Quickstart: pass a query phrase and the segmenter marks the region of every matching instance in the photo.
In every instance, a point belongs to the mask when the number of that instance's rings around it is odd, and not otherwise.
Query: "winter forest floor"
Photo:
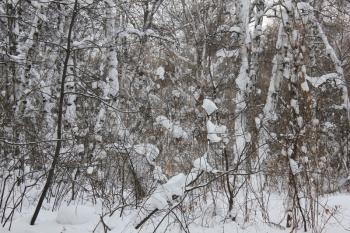
[[[200,233],[211,233],[224,232],[231,233],[235,232],[248,233],[270,233],[291,232],[283,227],[285,224],[285,217],[283,205],[282,195],[270,195],[269,202],[270,209],[268,210],[270,223],[266,223],[259,219],[259,211],[256,209],[251,211],[251,218],[249,223],[243,224],[244,220],[240,219],[238,214],[235,222],[225,219],[223,212],[218,205],[216,208],[216,216],[213,216],[212,207],[212,203],[207,203],[207,209],[201,210],[209,212],[204,216],[191,221],[187,220],[187,226],[185,226],[186,221],[182,221],[181,226],[176,219],[180,219],[184,217],[173,214],[164,218],[166,211],[158,213],[143,225],[140,229],[136,230],[135,226],[139,220],[139,210],[124,210],[124,214],[120,218],[120,212],[116,211],[113,216],[103,217],[106,228],[111,233],[131,233],[142,232],[146,233],[157,232],[164,232],[175,233],[179,232]],[[34,206],[24,206],[22,212],[17,214],[13,221],[11,232],[4,228],[0,228],[0,233],[73,233],[104,232],[104,228],[100,221],[101,209],[99,204],[93,206],[86,203],[84,205],[78,204],[72,204],[67,207],[63,206],[57,211],[53,211],[49,210],[50,205],[46,204],[40,214],[37,222],[34,226],[30,226],[29,222],[33,212]],[[350,231],[350,194],[346,193],[339,193],[322,197],[319,201],[321,207],[319,210],[318,226],[311,232],[345,233]],[[302,227],[295,231],[303,232]]]

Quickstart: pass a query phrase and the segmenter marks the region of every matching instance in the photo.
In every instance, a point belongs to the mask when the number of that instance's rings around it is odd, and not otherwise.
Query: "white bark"
[[[338,77],[341,81],[342,83],[341,87],[342,91],[343,107],[346,109],[347,113],[347,117],[349,121],[350,119],[350,105],[348,91],[345,78],[344,76],[344,72],[342,67],[342,63],[339,59],[334,49],[330,44],[327,37],[323,31],[322,27],[319,22],[316,22],[319,31],[319,35],[321,36],[322,41],[325,46],[326,52],[332,61],[335,67]]]
[[[260,129],[258,139],[259,143],[258,148],[258,155],[260,161],[264,161],[269,154],[270,153],[270,149],[268,144],[268,140],[271,136],[269,132],[269,122],[277,120],[276,110],[278,101],[281,84],[283,77],[289,78],[289,59],[290,53],[287,51],[290,46],[288,41],[288,37],[285,31],[285,25],[289,22],[289,17],[284,7],[280,7],[282,22],[280,22],[277,41],[276,44],[277,54],[274,56],[273,61],[272,75],[269,86],[266,102],[263,109],[263,115],[257,121],[257,125]],[[287,57],[284,55],[287,54]]]
[[[78,129],[76,121],[77,116],[76,111],[76,106],[75,102],[77,97],[75,93],[75,82],[74,77],[75,75],[73,70],[74,68],[74,64],[72,59],[70,57],[68,64],[68,69],[69,71],[66,83],[66,89],[68,93],[67,96],[67,105],[65,115],[65,119],[69,124],[74,133],[78,131]]]
[[[106,0],[105,2],[107,6],[106,15],[106,32],[107,42],[109,46],[108,51],[106,56],[107,64],[107,76],[105,82],[103,79],[100,83],[103,91],[103,98],[109,102],[112,106],[116,106],[116,101],[114,100],[118,95],[119,91],[118,70],[118,63],[116,47],[115,40],[115,36],[116,28],[115,21],[117,18],[116,7],[115,3],[111,0]],[[97,117],[95,131],[98,135],[103,128],[108,108],[107,106],[103,105],[100,110]],[[114,114],[117,122],[116,121],[117,126],[122,124],[119,114]],[[117,127],[124,131],[125,131],[125,127]]]
[[[248,141],[250,141],[250,135],[247,131],[247,121],[245,112],[246,106],[246,99],[250,91],[252,83],[252,80],[250,80],[249,72],[249,68],[248,51],[251,40],[249,32],[250,2],[245,0],[238,0],[236,8],[236,14],[240,31],[239,41],[240,47],[240,51],[241,65],[240,69],[239,74],[235,81],[238,88],[235,100],[236,107],[235,108],[236,117],[235,124],[235,135],[236,141],[234,146],[235,162],[237,162],[242,155]]]

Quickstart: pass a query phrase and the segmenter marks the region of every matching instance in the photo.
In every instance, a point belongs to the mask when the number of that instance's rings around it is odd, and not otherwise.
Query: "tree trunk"
[[[61,81],[60,96],[58,109],[57,130],[57,140],[54,157],[50,168],[46,182],[41,195],[30,223],[30,225],[34,225],[40,211],[42,205],[52,181],[54,174],[55,168],[58,162],[60,153],[61,146],[62,140],[61,142],[62,136],[62,127],[63,109],[65,81],[67,76],[67,72],[68,62],[70,57],[71,47],[71,43],[72,31],[77,14],[78,10],[78,0],[74,0],[74,7],[70,24],[69,29],[67,41],[66,55],[64,63],[62,76]]]

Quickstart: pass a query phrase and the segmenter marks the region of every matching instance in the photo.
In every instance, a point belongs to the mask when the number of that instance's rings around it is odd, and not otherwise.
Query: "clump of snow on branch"
[[[216,142],[220,142],[224,137],[225,141],[223,142],[228,142],[226,141],[227,133],[227,127],[224,125],[217,125],[213,123],[211,122],[213,121],[208,120],[207,123],[207,138],[210,142],[214,143]],[[218,136],[219,135],[221,136]]]
[[[179,138],[186,139],[188,138],[188,133],[178,124],[171,121],[166,117],[161,115],[161,116],[156,117],[156,125],[160,125],[162,126],[170,132],[174,138],[181,139]]]
[[[345,84],[341,78],[337,73],[330,73],[317,77],[313,77],[307,76],[306,79],[307,80],[311,83],[311,85],[317,88],[324,84],[328,82],[335,85],[336,87],[338,86],[345,85]]]
[[[182,196],[185,190],[185,188],[187,181],[187,177],[185,174],[181,173],[179,174],[174,176],[168,180],[165,184],[159,185],[149,199],[146,201],[145,206],[151,207],[152,208],[163,209],[168,207],[169,205],[173,200],[175,196]]]
[[[155,145],[146,143],[142,143],[144,144],[138,144],[133,147],[136,153],[141,154],[139,155],[144,155],[149,163],[152,164],[153,164],[155,159],[157,158],[159,154],[159,150]]]
[[[156,75],[160,78],[158,79],[164,80],[165,71],[164,67],[161,66],[157,68],[156,73]]]
[[[193,166],[194,168],[199,170],[200,171],[204,171],[210,173],[214,173],[219,172],[213,168],[209,163],[207,158],[207,154],[206,152],[203,156],[193,161]]]
[[[203,103],[202,107],[204,108],[208,115],[210,115],[214,113],[218,108],[214,102],[208,99],[205,99],[204,98]]]

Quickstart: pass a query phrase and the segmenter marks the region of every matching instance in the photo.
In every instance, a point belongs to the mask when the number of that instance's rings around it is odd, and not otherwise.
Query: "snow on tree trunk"
[[[101,86],[103,91],[103,97],[111,106],[116,107],[116,99],[118,95],[119,91],[118,70],[118,61],[115,40],[116,27],[115,23],[117,16],[114,2],[111,0],[106,0],[105,2],[107,7],[106,14],[106,41],[108,45],[106,58],[107,62],[106,66],[107,68],[107,72],[106,79],[100,81]],[[101,131],[105,122],[108,107],[103,104],[98,114],[96,122],[95,131],[97,134],[97,138],[101,137],[100,134]],[[114,114],[118,125],[122,124],[119,114]],[[124,130],[123,127],[120,129]]]
[[[17,109],[17,114],[21,114],[20,111],[25,115],[29,116],[33,112],[34,108],[33,103],[32,105],[33,100],[32,100],[30,92],[32,91],[33,85],[35,82],[34,78],[37,78],[31,74],[33,56],[34,52],[33,50],[35,46],[36,41],[35,34],[38,33],[38,26],[40,22],[38,15],[40,11],[41,4],[38,5],[39,9],[36,9],[32,22],[33,26],[32,26],[27,39],[21,46],[19,46],[17,50],[19,53],[17,56],[25,61],[25,66],[20,68],[19,73],[19,77],[21,84],[19,90],[19,94],[18,98],[19,98],[23,106],[19,105],[18,107],[21,106],[20,109]]]
[[[255,2],[254,7],[255,5],[254,18],[255,22],[254,26],[252,42],[252,54],[250,64],[250,70],[249,75],[252,82],[252,90],[255,91],[256,84],[257,80],[257,74],[259,66],[258,60],[263,50],[263,46],[261,42],[261,40],[263,21],[265,9],[265,4],[264,0],[259,0]]]
[[[269,130],[269,124],[273,121],[277,121],[277,115],[276,111],[282,79],[284,77],[288,78],[289,74],[288,67],[288,58],[286,57],[288,46],[288,40],[287,35],[285,31],[285,25],[289,20],[288,14],[285,9],[281,6],[281,17],[284,22],[280,22],[278,32],[276,46],[277,53],[274,57],[272,63],[273,61],[272,75],[269,86],[267,95],[266,102],[263,109],[263,115],[256,119],[256,124],[259,129],[259,134],[258,139],[259,143],[258,148],[258,156],[260,161],[264,161],[269,154],[270,150],[268,140],[271,136]]]
[[[235,111],[236,115],[235,126],[235,135],[236,141],[234,146],[235,158],[234,157],[236,164],[242,158],[246,146],[250,141],[250,135],[247,131],[247,121],[245,112],[247,107],[246,100],[247,97],[252,85],[252,81],[249,76],[249,67],[248,52],[250,40],[251,40],[249,32],[250,3],[250,1],[241,0],[237,2],[236,8],[236,12],[239,28],[240,26],[239,40],[240,52],[241,64],[239,74],[235,81],[238,88],[236,95],[235,102]]]
[[[74,76],[75,78],[73,58],[70,58],[68,62],[68,69],[69,71],[66,83],[66,92],[69,92],[66,94],[67,98],[67,105],[65,115],[65,119],[68,124],[69,124],[69,128],[74,132],[78,132],[78,127],[76,121],[77,116],[76,111],[76,106],[75,102],[77,97],[75,93],[75,83]]]
[[[44,115],[47,126],[47,128],[46,139],[50,139],[53,138],[54,130],[54,126],[55,122],[54,122],[52,109],[53,109],[55,105],[52,99],[53,94],[52,89],[53,82],[52,79],[57,78],[59,74],[57,74],[57,70],[54,68],[50,68],[47,72],[47,77],[43,80],[40,83],[40,85],[42,93],[42,99],[44,103]],[[57,58],[56,56],[52,57],[49,57],[49,63],[51,67],[54,67],[55,62]]]
[[[252,134],[248,129],[249,125],[248,118],[249,111],[248,110],[251,92],[254,84],[252,79],[254,79],[254,72],[250,68],[250,63],[251,55],[250,51],[252,42],[251,39],[249,24],[251,9],[251,1],[240,0],[236,2],[236,15],[239,28],[239,36],[238,38],[241,63],[238,76],[235,81],[238,89],[235,100],[235,111],[236,117],[234,126],[235,130],[234,163],[238,164],[244,161],[244,168],[248,173],[251,172],[251,154],[246,152],[251,149],[251,140]],[[248,205],[250,177],[247,175],[245,182],[245,193],[244,222],[248,221],[249,217],[249,209]]]
[[[346,109],[347,115],[348,120],[350,120],[350,104],[349,99],[348,90],[346,82],[344,75],[344,72],[342,67],[342,63],[339,59],[334,49],[330,44],[327,37],[323,31],[322,27],[319,22],[316,22],[320,37],[321,37],[322,41],[325,46],[327,55],[328,55],[334,64],[337,73],[339,77],[338,77],[341,81],[342,82],[341,86],[342,90],[343,107]]]

